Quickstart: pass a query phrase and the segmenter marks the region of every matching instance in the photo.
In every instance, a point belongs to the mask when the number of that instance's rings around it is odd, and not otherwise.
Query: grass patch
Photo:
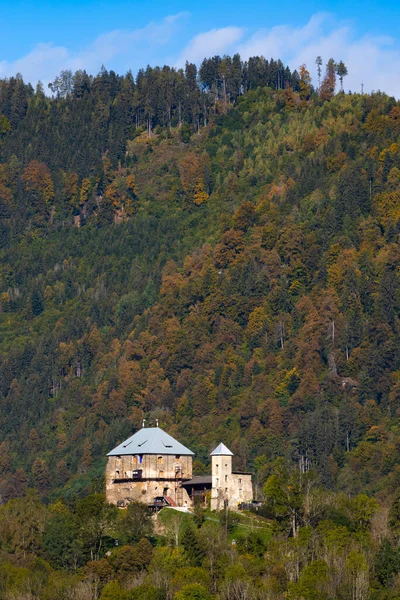
[[[158,519],[162,525],[166,527],[171,526],[173,522],[178,521],[182,526],[187,524],[193,522],[193,515],[189,513],[181,512],[169,507],[164,507],[158,514]]]

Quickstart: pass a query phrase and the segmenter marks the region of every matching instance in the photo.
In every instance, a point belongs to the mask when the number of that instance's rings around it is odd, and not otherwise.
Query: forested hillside
[[[382,93],[367,95],[336,93],[333,60],[318,91],[313,88],[305,66],[292,73],[280,63],[256,58],[244,63],[237,57],[205,60],[198,71],[188,63],[185,70],[153,69],[122,77],[104,70],[96,77],[65,72],[51,85],[51,99],[39,85],[35,91],[19,77],[0,81],[0,486],[3,525],[19,507],[52,503],[53,517],[85,520],[85,503],[66,512],[58,500],[70,503],[90,492],[101,492],[106,453],[147,419],[148,424],[158,418],[162,427],[196,452],[196,474],[208,470],[208,452],[222,440],[235,453],[236,467],[253,471],[258,495],[267,499],[275,533],[302,539],[290,578],[292,598],[367,598],[371,588],[377,598],[398,598],[383,594],[400,568],[398,537],[400,462],[400,294],[400,103]],[[266,574],[241,562],[236,569],[271,578],[270,595],[236,596],[232,590],[224,598],[285,598],[289,568],[275,547],[278,558]],[[54,548],[39,551],[39,542],[23,549],[1,546],[3,552],[44,554],[54,567],[71,569],[91,558],[83,553],[60,559]],[[339,555],[350,553],[349,579],[329,588],[327,572]],[[262,557],[267,550],[262,546],[238,548],[244,555]],[[165,598],[157,595],[117,596],[105,598]],[[182,561],[185,568],[200,568],[200,563]],[[21,499],[31,487],[40,495]],[[213,595],[220,589],[199,581]],[[385,553],[391,556],[391,567],[385,572]],[[316,494],[310,510],[310,489]]]

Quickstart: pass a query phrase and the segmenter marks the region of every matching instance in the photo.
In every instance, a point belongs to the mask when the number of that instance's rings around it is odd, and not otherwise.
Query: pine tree
[[[204,555],[204,551],[200,544],[199,540],[195,531],[192,527],[188,526],[184,532],[182,538],[182,545],[189,561],[193,566],[200,566]]]
[[[343,62],[344,61],[340,61],[336,66],[336,74],[338,75],[340,82],[341,86],[341,90],[343,93],[343,78],[348,75],[348,71],[347,68]]]
[[[318,78],[318,86],[320,89],[321,85],[321,80],[322,68],[322,64],[323,64],[321,56],[317,56],[316,61]]]

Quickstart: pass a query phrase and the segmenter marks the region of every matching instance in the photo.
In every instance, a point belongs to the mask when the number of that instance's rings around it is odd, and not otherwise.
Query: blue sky
[[[194,3],[178,2],[107,0],[102,1],[18,0],[5,2],[0,0],[0,77],[7,77],[21,71],[24,79],[35,83],[40,79],[46,85],[63,68],[84,68],[95,74],[102,64],[119,72],[134,71],[147,64],[169,64],[181,67],[187,59],[199,63],[204,56],[239,51],[244,58],[256,54],[282,59],[293,68],[305,62],[313,73],[315,57],[320,54],[326,62],[330,57],[344,60],[348,67],[347,88],[359,91],[362,80],[366,91],[380,89],[400,97],[400,3],[389,0],[378,1],[342,0],[319,2],[282,0],[278,2],[209,0]]]

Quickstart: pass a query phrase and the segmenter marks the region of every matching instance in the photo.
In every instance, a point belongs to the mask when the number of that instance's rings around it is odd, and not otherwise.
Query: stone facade
[[[138,455],[109,456],[106,472],[106,497],[107,501],[122,507],[133,501],[143,502],[149,504],[153,502],[154,498],[162,496],[171,498],[177,506],[185,506],[190,504],[190,499],[185,489],[181,487],[183,481],[191,479],[192,475],[192,456],[143,454],[145,455]]]
[[[193,452],[157,426],[147,428],[143,427],[108,453],[108,463],[106,469],[106,501],[123,508],[133,501],[145,503],[156,509],[167,503],[173,506],[189,507],[201,496],[203,502],[211,490],[211,510],[222,510],[227,507],[236,511],[240,503],[253,501],[251,474],[232,472],[232,452],[222,443],[211,453],[212,463],[212,475],[192,478],[192,462]]]
[[[211,510],[220,511],[227,507],[232,510],[237,510],[239,505],[244,502],[251,502],[253,498],[252,477],[250,473],[236,473],[232,472],[232,455],[212,455],[212,477],[211,500]]]

